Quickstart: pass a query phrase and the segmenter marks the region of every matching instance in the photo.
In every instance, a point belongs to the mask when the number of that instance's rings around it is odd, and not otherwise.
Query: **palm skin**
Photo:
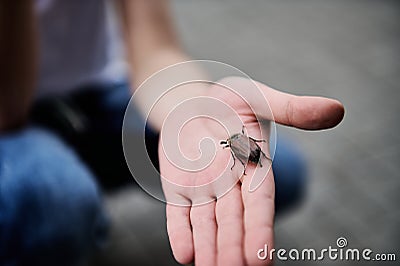
[[[172,250],[177,261],[184,264],[194,261],[196,265],[265,265],[271,262],[257,259],[257,251],[266,244],[273,249],[274,199],[275,190],[273,173],[270,162],[263,160],[263,168],[251,163],[247,164],[246,175],[243,175],[243,167],[239,163],[230,171],[233,161],[229,149],[217,148],[214,159],[210,165],[202,170],[194,172],[183,171],[168,159],[163,151],[163,138],[161,138],[159,152],[160,169],[164,192],[168,202],[166,207],[167,217],[167,228]],[[252,109],[238,96],[228,90],[212,85],[207,89],[206,96],[217,99],[227,104],[235,111],[245,127],[248,135],[257,139],[261,137],[261,132],[268,132],[269,125],[266,121],[274,119],[278,123],[303,129],[317,130],[333,127],[343,119],[344,109],[341,103],[335,100],[317,97],[299,97],[276,91],[262,84],[256,83],[267,100],[271,109],[259,98],[252,99],[252,105],[264,120],[259,123]],[[194,159],[200,156],[199,143],[204,138],[212,138],[215,144],[229,137],[222,127],[206,118],[198,118],[184,126],[179,135],[179,144],[182,153],[189,158]],[[203,190],[194,187],[210,184],[220,176],[234,185],[222,192],[212,185]],[[241,87],[248,87],[248,80],[233,77],[225,79],[223,83]],[[257,189],[253,191],[249,189],[255,177],[253,175],[257,168],[258,176],[262,175]],[[267,143],[261,143],[262,150],[269,155]],[[171,186],[169,182],[190,187],[181,187]],[[229,114],[224,122],[233,123]],[[236,133],[240,132],[242,125],[238,124]]]

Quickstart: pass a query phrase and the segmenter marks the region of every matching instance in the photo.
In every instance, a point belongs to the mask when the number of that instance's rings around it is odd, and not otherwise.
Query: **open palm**
[[[266,244],[269,248],[273,248],[274,197],[275,191],[274,180],[271,164],[267,159],[261,157],[263,167],[250,163],[246,167],[246,175],[243,175],[243,166],[238,162],[232,170],[233,159],[229,150],[218,147],[210,164],[196,171],[187,171],[173,163],[174,159],[165,154],[165,138],[161,138],[159,151],[160,169],[163,180],[163,190],[168,202],[167,207],[167,227],[171,245],[175,257],[179,263],[188,263],[194,260],[197,265],[264,265],[269,262],[257,259],[257,251]],[[237,128],[236,133],[240,133],[242,124],[246,127],[246,135],[256,138],[268,138],[269,126],[268,121],[273,120],[278,123],[303,129],[317,130],[333,127],[341,121],[344,111],[343,107],[338,101],[319,97],[299,97],[276,91],[262,84],[257,84],[270,106],[260,96],[249,99],[250,105],[241,97],[229,90],[215,85],[210,86],[205,96],[216,99],[232,108],[236,113],[236,117],[225,114],[223,123],[230,124],[230,128]],[[219,124],[206,117],[200,117],[183,126],[179,134],[179,149],[186,157],[193,160],[202,156],[199,150],[199,143],[207,137],[217,143],[229,137],[226,130]],[[222,83],[242,88],[249,88],[249,80],[233,77],[225,79]],[[269,156],[269,147],[267,142],[259,146]],[[257,185],[256,189],[250,189],[253,185]],[[210,108],[203,105],[198,108]],[[202,152],[208,152],[203,146]]]

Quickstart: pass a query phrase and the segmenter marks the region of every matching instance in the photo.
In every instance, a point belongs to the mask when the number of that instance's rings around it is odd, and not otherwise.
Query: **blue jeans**
[[[109,225],[102,203],[98,182],[103,190],[111,189],[133,181],[124,160],[121,142],[121,133],[123,116],[130,97],[128,87],[123,84],[81,89],[79,93],[72,94],[67,97],[57,97],[44,100],[36,104],[32,113],[32,125],[16,133],[0,136],[0,265],[73,265],[80,262],[94,249],[99,247],[105,242]],[[305,165],[301,156],[294,148],[293,144],[278,139],[277,148],[273,164],[276,186],[276,210],[280,212],[298,202],[302,195],[305,182]],[[148,130],[149,136],[146,140],[151,159],[157,164],[157,135]]]
[[[108,226],[108,222],[102,204],[100,193],[91,173],[87,168],[78,158],[73,150],[62,142],[58,137],[45,130],[34,128],[30,128],[17,133],[0,137],[0,265],[12,266],[17,265],[75,265],[81,262],[91,250],[98,248],[104,243]]]

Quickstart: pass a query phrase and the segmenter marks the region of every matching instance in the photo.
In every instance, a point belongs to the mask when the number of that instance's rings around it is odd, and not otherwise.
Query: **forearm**
[[[2,0],[0,3],[0,102],[0,132],[16,128],[22,125],[26,119],[31,101],[35,78],[36,58],[36,25],[34,17],[33,1],[19,0]]]
[[[128,56],[131,67],[134,72],[134,81],[136,85],[140,85],[146,78],[155,72],[164,67],[187,59],[180,46],[168,9],[168,0],[123,0],[120,6],[123,24],[123,29]]]
[[[168,8],[169,1],[165,0],[127,0],[119,2],[123,20],[123,29],[128,56],[131,68],[133,88],[136,88],[144,81],[153,74],[166,67],[180,62],[187,61],[189,58],[184,52],[179,43]],[[150,124],[157,129],[161,128],[163,120],[173,106],[186,99],[201,94],[205,86],[191,86],[188,90],[181,89],[175,90],[167,94],[153,107],[152,113],[149,117]],[[154,88],[150,91],[140,94],[140,101],[136,102],[140,110],[145,110],[154,104],[153,100],[155,95],[161,96],[165,92],[162,87]],[[190,71],[198,72],[200,76],[201,70],[193,67]]]

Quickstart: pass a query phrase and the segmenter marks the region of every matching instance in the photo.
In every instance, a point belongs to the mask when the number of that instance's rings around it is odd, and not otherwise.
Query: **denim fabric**
[[[31,128],[13,134],[0,137],[0,265],[74,265],[82,260],[91,250],[100,246],[105,242],[108,225],[107,219],[103,209],[100,194],[92,175],[71,149],[55,136],[41,129]]]
[[[275,154],[273,162],[273,169],[275,181],[275,207],[277,214],[295,206],[300,203],[305,193],[307,181],[307,172],[305,159],[301,152],[298,149],[295,143],[286,137],[282,137],[278,135]]]

